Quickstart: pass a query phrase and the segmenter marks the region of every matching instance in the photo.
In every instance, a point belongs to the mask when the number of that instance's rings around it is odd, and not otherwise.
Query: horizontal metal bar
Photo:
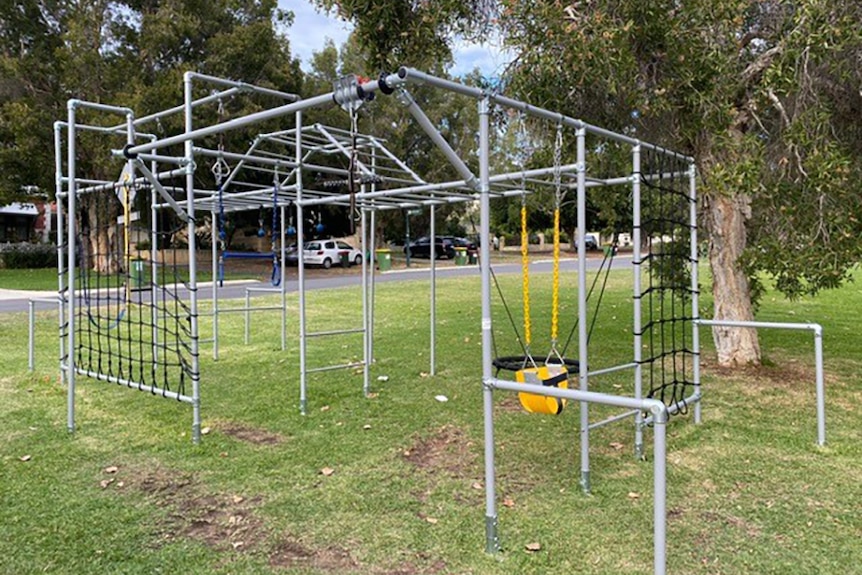
[[[295,101],[299,99],[298,95],[291,93],[284,92],[247,83],[208,75],[202,73],[188,71],[185,75],[190,79],[195,79],[218,85],[235,88],[241,91],[252,91],[257,93],[275,96],[286,100]]]
[[[270,311],[283,310],[282,306],[265,306],[255,307],[251,307],[231,308],[220,308],[215,312],[219,314],[224,313],[239,312],[262,311]]]
[[[126,115],[133,115],[133,111],[127,107],[121,107],[82,100],[74,99],[69,99],[67,105],[69,109],[83,108],[87,108],[105,112]]]
[[[248,287],[245,292],[256,292],[277,293],[281,293],[281,288],[276,288],[254,287]]]
[[[656,414],[663,418],[667,413],[667,407],[659,400],[647,398],[640,399],[624,396],[619,396],[595,392],[559,388],[534,384],[521,383],[492,378],[485,380],[485,385],[493,389],[497,389],[516,392],[524,392],[542,396],[563,398],[575,401],[579,401],[646,411]]]
[[[316,368],[306,369],[306,373],[310,373],[330,371],[360,367],[364,365],[364,362],[352,362],[354,363],[343,364]]]
[[[254,113],[231,120],[175,135],[149,143],[133,146],[126,152],[131,155],[147,152],[157,149],[199,139],[207,136],[214,135],[312,108],[335,105],[336,100],[334,91],[325,94]],[[379,81],[371,81],[362,85],[362,89],[367,93],[374,92],[379,88]],[[391,75],[385,80],[388,86],[400,85],[403,81],[396,75]]]
[[[307,332],[306,337],[321,337],[326,336],[346,334],[357,333],[363,333],[365,330],[362,328],[357,328],[353,329],[337,330],[314,332],[308,333]]]
[[[588,429],[592,430],[615,422],[632,416],[640,412],[640,410],[631,410],[608,418],[589,425]]]
[[[439,191],[456,188],[469,188],[467,180],[457,180],[448,182],[405,186],[400,188],[363,193],[357,193],[355,196],[357,200],[373,199],[401,195],[405,193],[418,194],[416,193]],[[523,178],[530,178],[545,175],[551,175],[555,171],[554,167],[549,167],[494,175],[490,177],[490,184],[512,181],[518,181]],[[296,203],[305,206],[309,206],[328,203],[334,199],[347,200],[351,197],[348,193],[343,195],[299,201]],[[578,170],[578,164],[568,164],[560,167],[561,173]]]
[[[753,321],[748,321],[705,319],[696,319],[692,322],[697,325],[725,327],[777,329],[822,331],[822,325],[815,323],[789,323],[775,322]]]
[[[481,89],[467,86],[453,81],[444,79],[407,67],[400,67],[398,74],[400,78],[418,83],[428,84],[477,99],[487,98],[497,104],[523,112],[529,115],[565,125],[577,129],[584,129],[588,132],[609,139],[632,145],[640,145],[693,163],[693,158],[678,153],[659,146],[607,130],[587,123],[581,120],[573,118],[497,94],[491,93]]]
[[[189,160],[184,157],[170,156],[155,154],[140,154],[137,159],[150,162],[156,161],[154,162],[173,164],[183,166],[188,164]]]
[[[186,109],[184,103],[171,108],[139,118],[134,121],[135,126],[137,126],[175,114],[183,112]],[[191,106],[194,108],[207,103],[231,97],[240,91],[238,88],[230,88],[230,89],[203,97],[192,101]]]
[[[86,370],[80,368],[76,368],[76,373],[95,379],[124,386],[157,395],[187,403],[193,403],[193,398],[169,390],[165,390],[161,388],[142,384],[128,380]]]
[[[607,368],[602,369],[590,372],[587,373],[588,377],[591,377],[611,373],[625,370],[635,368],[637,365],[637,363],[634,362]]]
[[[57,304],[58,302],[63,301],[58,297],[53,298],[41,297],[36,297],[32,298],[29,298],[28,301],[35,303]]]

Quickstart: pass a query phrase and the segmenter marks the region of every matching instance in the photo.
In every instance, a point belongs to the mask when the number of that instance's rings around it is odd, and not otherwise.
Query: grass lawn
[[[227,314],[220,324],[220,360],[213,362],[208,345],[202,345],[202,411],[207,433],[197,447],[190,442],[191,411],[188,406],[112,385],[79,378],[76,434],[65,432],[65,389],[58,383],[55,311],[38,314],[37,372],[27,374],[27,314],[0,315],[0,525],[0,573],[234,573],[415,575],[458,574],[646,574],[652,572],[652,464],[633,460],[633,427],[626,421],[592,433],[592,495],[584,496],[578,486],[578,409],[572,404],[558,418],[525,414],[511,395],[495,395],[501,554],[485,555],[479,283],[475,278],[444,280],[438,285],[437,373],[428,375],[429,285],[417,282],[378,284],[373,398],[363,399],[361,372],[337,371],[310,375],[308,416],[299,416],[296,295],[289,296],[289,347],[281,352],[277,313],[255,313],[251,345],[243,345],[242,314]],[[764,368],[727,371],[716,368],[708,330],[704,330],[704,423],[696,427],[689,416],[676,417],[668,427],[668,572],[675,574],[862,574],[862,364],[856,352],[862,345],[862,289],[855,283],[815,299],[790,302],[768,293],[757,319],[824,324],[828,447],[816,447],[812,338],[808,333],[763,331]],[[594,369],[628,362],[631,355],[631,274],[614,272],[589,349]],[[309,292],[309,329],[317,331],[360,326],[359,290],[353,288]],[[309,340],[309,367],[348,362],[361,356],[360,334]],[[549,331],[550,274],[532,277],[535,348]],[[518,353],[500,302],[493,305],[499,355]],[[597,390],[631,394],[631,373],[622,372],[593,380]],[[567,334],[576,306],[573,277],[565,274],[561,333]],[[519,309],[519,276],[499,278],[511,305]],[[208,337],[211,318],[201,317],[202,335]],[[593,408],[594,421],[613,412]]]

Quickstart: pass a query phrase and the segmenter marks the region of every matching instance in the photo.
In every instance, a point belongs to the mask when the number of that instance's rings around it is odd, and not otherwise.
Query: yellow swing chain
[[[554,152],[554,170],[553,174],[555,191],[553,244],[553,275],[552,298],[551,343],[548,358],[553,354],[561,360],[560,355],[556,348],[558,336],[559,318],[559,295],[560,273],[560,214],[562,199],[561,171],[563,138],[562,133],[562,124],[557,124]]]
[[[532,336],[529,265],[529,235],[527,218],[526,161],[525,157],[521,155],[521,186],[522,190],[520,219],[521,227],[522,284],[524,332],[525,366],[527,362],[537,367],[530,351]],[[518,146],[525,147],[527,143],[526,123],[523,115],[519,115],[519,119]]]
[[[528,357],[530,356],[531,336],[530,290],[529,269],[529,238],[527,224],[526,190],[525,189],[522,196],[521,215],[521,245],[522,267],[522,283],[523,305],[524,333],[524,340],[526,352]]]

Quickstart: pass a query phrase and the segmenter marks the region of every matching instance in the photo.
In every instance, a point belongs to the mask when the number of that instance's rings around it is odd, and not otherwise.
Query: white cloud
[[[309,0],[279,0],[278,4],[280,9],[292,11],[295,15],[294,24],[287,31],[292,55],[299,58],[303,69],[307,71],[310,69],[311,58],[314,52],[321,51],[324,47],[327,39],[331,39],[338,47],[346,41],[352,29],[351,25],[325,13],[317,11]]]
[[[453,48],[454,64],[449,71],[454,77],[460,77],[469,73],[478,68],[485,77],[499,77],[514,57],[514,53],[503,48],[500,41],[496,38],[482,43],[473,43],[457,40]]]
[[[292,54],[300,59],[302,67],[307,72],[310,68],[311,58],[314,52],[322,50],[327,39],[332,39],[337,47],[344,43],[352,30],[352,25],[342,21],[332,15],[317,11],[309,0],[279,0],[279,8],[293,12],[295,16],[294,24],[287,32],[291,47]],[[453,47],[454,64],[449,71],[454,76],[459,77],[469,73],[478,67],[484,76],[493,77],[499,76],[513,57],[512,53],[503,49],[499,38],[493,37],[482,43],[470,43],[458,39]]]

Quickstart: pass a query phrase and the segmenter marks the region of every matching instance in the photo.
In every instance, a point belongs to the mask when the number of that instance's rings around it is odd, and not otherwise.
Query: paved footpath
[[[23,312],[28,310],[30,299],[37,299],[41,310],[52,304],[46,300],[56,301],[57,291],[33,291],[0,289],[0,313]],[[219,289],[219,299],[236,299],[245,297],[247,288],[257,288],[250,293],[252,298],[272,295],[273,288],[269,282],[260,282],[253,280],[226,281],[224,286]],[[306,289],[311,290],[361,285],[361,275],[355,267],[347,273],[335,275],[317,274],[313,277],[306,277]],[[429,281],[430,267],[399,269],[375,274],[375,282],[416,281]],[[479,276],[478,266],[459,266],[441,265],[437,267],[438,279],[457,277]],[[497,275],[516,273],[521,273],[521,263],[494,263],[493,270]],[[532,273],[549,273],[552,269],[552,260],[534,260],[530,265]],[[198,286],[198,300],[207,300],[212,298],[212,282],[200,282]],[[624,255],[614,258],[614,269],[631,269],[631,255]],[[567,258],[561,261],[561,269],[565,272],[577,271],[577,259]],[[295,278],[296,269],[292,271],[293,279],[288,279],[285,283],[285,292],[290,293],[298,291],[298,282]],[[602,257],[592,257],[587,260],[588,269],[592,271],[600,268]],[[270,292],[256,291],[261,288],[268,288]]]

